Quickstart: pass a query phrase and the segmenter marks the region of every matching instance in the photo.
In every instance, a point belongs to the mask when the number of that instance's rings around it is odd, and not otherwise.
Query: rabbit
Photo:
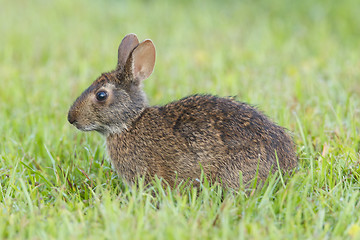
[[[193,95],[163,106],[149,106],[146,96],[142,88],[142,82],[152,74],[155,63],[155,47],[152,41],[148,39],[140,43],[135,34],[128,34],[123,39],[118,49],[118,61],[116,69],[110,72],[104,73],[75,100],[68,113],[68,121],[78,129],[84,131],[97,131],[106,137],[107,151],[111,162],[118,175],[130,185],[134,184],[141,175],[148,184],[156,176],[164,180],[172,187],[182,182],[189,182],[197,186],[202,173],[213,182],[217,182],[228,188],[237,189],[243,184],[248,184],[255,176],[263,182],[270,172],[277,170],[279,166],[283,172],[290,171],[296,167],[297,161],[294,142],[285,129],[277,125],[267,118],[264,114],[248,104],[237,101],[232,98],[225,98],[209,95]]]

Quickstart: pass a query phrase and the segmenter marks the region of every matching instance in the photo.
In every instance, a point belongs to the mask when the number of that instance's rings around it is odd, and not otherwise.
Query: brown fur
[[[148,41],[138,44],[136,36],[132,34],[125,37],[119,48],[119,63],[116,70],[102,75],[78,98],[70,109],[68,117],[69,121],[81,130],[95,130],[107,136],[107,146],[111,161],[118,174],[129,183],[134,183],[138,176],[145,176],[148,183],[155,175],[162,178],[172,186],[183,181],[192,180],[196,185],[202,169],[208,178],[214,181],[221,181],[223,185],[235,189],[239,187],[241,171],[244,183],[248,183],[258,172],[258,176],[262,181],[266,178],[271,170],[277,170],[276,152],[280,167],[284,172],[293,169],[297,163],[293,141],[282,127],[277,126],[264,115],[253,107],[229,98],[223,98],[207,95],[195,95],[168,104],[160,107],[149,107],[141,87],[141,82],[151,74],[155,57],[152,43]],[[108,98],[103,102],[97,101],[96,94],[100,91],[108,92]],[[125,55],[129,55],[127,61],[122,60]],[[135,47],[129,50],[125,47]],[[133,68],[136,60],[137,67]]]

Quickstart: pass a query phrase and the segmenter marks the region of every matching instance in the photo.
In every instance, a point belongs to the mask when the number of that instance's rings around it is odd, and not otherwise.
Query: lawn
[[[0,239],[360,239],[360,168],[359,161],[360,135],[360,18],[358,1],[308,0],[299,1],[281,0],[167,1],[163,0],[131,1],[100,0],[56,1],[0,0]],[[277,123],[289,129],[297,146],[299,165],[295,174],[285,179],[286,186],[278,174],[269,177],[263,187],[255,190],[244,188],[232,191],[205,184],[201,189],[178,188],[173,190],[161,189],[159,179],[151,188],[137,187],[130,189],[112,169],[105,150],[105,140],[100,134],[80,132],[67,122],[67,112],[75,98],[103,72],[112,70],[116,66],[118,45],[124,36],[132,31],[141,39],[152,38],[158,51],[154,74],[143,83],[151,104],[158,105],[196,93],[209,93],[221,96],[232,96],[256,106]]]

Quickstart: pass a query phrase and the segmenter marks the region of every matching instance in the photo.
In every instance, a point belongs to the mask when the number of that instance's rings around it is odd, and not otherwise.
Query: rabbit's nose
[[[75,114],[72,114],[74,113],[70,111],[68,114],[68,120],[70,124],[72,124],[76,122],[76,119]]]

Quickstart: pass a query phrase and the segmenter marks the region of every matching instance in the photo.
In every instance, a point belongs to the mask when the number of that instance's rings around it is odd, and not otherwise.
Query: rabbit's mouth
[[[103,127],[99,125],[93,124],[84,126],[80,124],[77,122],[73,123],[73,125],[78,129],[85,132],[92,131],[96,131],[100,133],[100,134],[107,135],[108,131],[106,127]]]
[[[97,130],[95,125],[92,125],[84,126],[80,124],[76,121],[71,124],[73,125],[78,129],[82,131],[92,131]]]

